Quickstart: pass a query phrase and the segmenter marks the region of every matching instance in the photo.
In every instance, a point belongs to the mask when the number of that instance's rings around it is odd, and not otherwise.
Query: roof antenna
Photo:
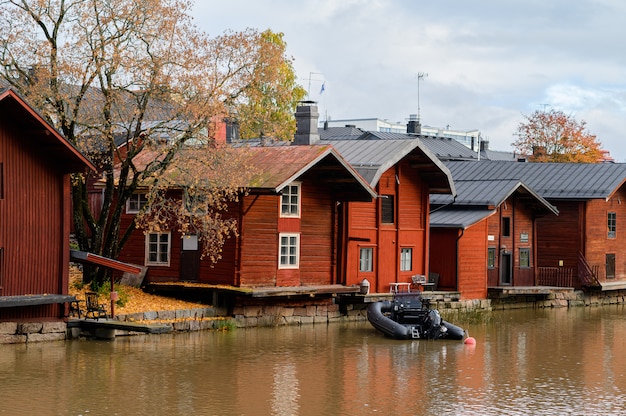
[[[419,72],[418,75],[418,105],[417,120],[419,125],[421,119],[420,112],[421,108],[420,107],[420,80],[423,80],[423,78],[428,76],[428,74],[423,72]]]

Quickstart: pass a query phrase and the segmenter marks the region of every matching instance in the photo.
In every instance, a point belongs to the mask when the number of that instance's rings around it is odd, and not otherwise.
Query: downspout
[[[459,283],[459,275],[460,271],[459,262],[459,242],[462,237],[463,237],[465,229],[461,227],[461,234],[457,236],[456,243],[456,251],[455,255],[456,263],[456,280],[455,284],[456,286],[456,290],[460,292]]]

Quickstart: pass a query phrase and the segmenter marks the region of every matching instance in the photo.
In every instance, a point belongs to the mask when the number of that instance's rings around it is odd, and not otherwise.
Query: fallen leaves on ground
[[[123,286],[120,291],[124,292],[126,296],[124,306],[115,305],[115,315],[122,315],[153,311],[174,310],[201,308],[206,307],[206,305],[147,293],[139,288],[128,286]],[[85,300],[84,289],[78,289],[82,280],[82,272],[77,267],[70,267],[70,274],[69,294],[80,300]],[[111,302],[107,291],[106,295],[101,294],[99,297],[99,303],[104,304],[109,314]]]

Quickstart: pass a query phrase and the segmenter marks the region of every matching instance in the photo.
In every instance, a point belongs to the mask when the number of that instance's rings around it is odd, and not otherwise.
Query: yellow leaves
[[[579,122],[561,111],[552,110],[548,112],[537,111],[529,116],[525,116],[527,121],[518,125],[517,140],[512,143],[518,152],[528,156],[529,160],[535,162],[562,162],[595,163],[601,161],[601,144],[597,140],[596,136],[586,131],[586,121]]]

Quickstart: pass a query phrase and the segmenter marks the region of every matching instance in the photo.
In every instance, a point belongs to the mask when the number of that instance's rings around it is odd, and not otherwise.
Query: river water
[[[111,341],[76,341],[0,346],[0,414],[15,415],[432,415],[593,415],[626,414],[626,310],[623,305],[591,308],[525,310],[494,312],[491,322],[463,325],[477,341],[476,347],[465,345],[460,341],[399,341],[386,338],[365,322],[340,324],[236,330],[228,332],[202,332],[168,335],[119,337]]]

